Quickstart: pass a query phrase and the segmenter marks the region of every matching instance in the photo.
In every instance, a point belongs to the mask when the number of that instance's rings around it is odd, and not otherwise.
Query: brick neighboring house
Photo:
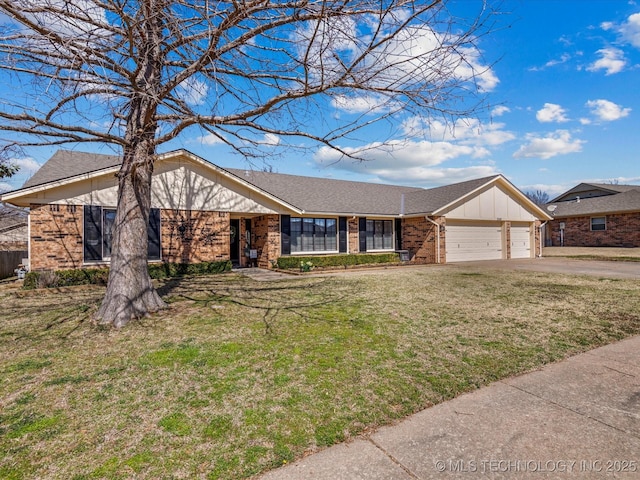
[[[545,243],[549,246],[612,247],[640,247],[640,185],[619,185],[588,183],[582,183],[557,197],[546,205],[546,210],[550,212],[554,219],[547,223],[545,233]]]
[[[289,175],[219,167],[185,150],[179,150],[157,156],[152,183],[152,206],[149,229],[149,261],[190,262],[229,260],[240,267],[255,263],[268,269],[282,256],[408,251],[411,263],[432,263],[485,259],[532,258],[541,252],[539,225],[550,217],[501,175],[488,177],[431,189]],[[119,157],[67,151],[59,151],[18,190],[2,194],[2,200],[17,206],[29,207],[29,246],[31,270],[62,269],[109,264],[111,245],[111,232],[117,197],[117,174],[121,161]]]

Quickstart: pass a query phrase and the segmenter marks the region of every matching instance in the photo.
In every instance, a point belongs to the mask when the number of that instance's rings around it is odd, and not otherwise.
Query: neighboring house
[[[545,242],[548,246],[571,246],[594,247],[600,246],[617,247],[640,247],[640,185],[623,185],[582,183],[557,197],[546,205],[546,209],[554,218],[546,225]]]
[[[539,223],[551,218],[501,175],[430,189],[426,189],[298,176],[219,167],[187,151],[181,150],[157,156],[152,183],[152,207],[149,232],[149,261],[188,262],[229,260],[242,267],[254,262],[261,267],[271,267],[282,256],[408,251],[411,263],[437,263],[483,259],[531,258],[540,253]],[[21,189],[1,195],[2,200],[17,206],[30,207],[29,227],[31,270],[74,268],[108,263],[111,249],[111,232],[117,195],[118,157],[59,150]]]
[[[26,251],[28,240],[28,214],[24,210],[0,205],[0,251]]]

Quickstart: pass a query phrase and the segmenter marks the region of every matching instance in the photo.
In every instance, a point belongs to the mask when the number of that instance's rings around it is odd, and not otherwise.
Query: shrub
[[[24,280],[23,289],[50,288],[78,285],[106,285],[108,280],[109,272],[108,268],[81,269],[52,271],[36,271],[27,273]],[[204,275],[221,273],[231,270],[231,261],[218,261],[216,262],[205,262],[194,264],[184,264],[168,263],[150,264],[148,268],[151,278],[156,279],[176,277],[187,275]]]
[[[346,268],[350,266],[392,263],[399,263],[399,255],[393,251],[393,253],[375,254],[353,254],[320,256],[303,256],[305,257],[296,256],[280,257],[277,262],[277,267],[281,269],[300,269],[301,265],[309,263],[315,268],[323,268],[342,267]]]

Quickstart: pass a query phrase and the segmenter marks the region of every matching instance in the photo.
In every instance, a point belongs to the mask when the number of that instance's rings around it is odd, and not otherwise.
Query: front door
[[[240,258],[240,221],[237,219],[230,219],[230,259],[233,265],[238,267]]]

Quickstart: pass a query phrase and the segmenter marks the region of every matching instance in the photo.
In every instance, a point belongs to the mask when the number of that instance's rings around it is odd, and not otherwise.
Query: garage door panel
[[[511,243],[511,258],[531,258],[531,231],[529,225],[523,226],[516,226],[512,225],[510,233]]]
[[[467,225],[463,224],[459,225],[453,223],[446,226],[446,258],[447,262],[502,259],[502,230],[500,226],[496,224],[480,224]]]

